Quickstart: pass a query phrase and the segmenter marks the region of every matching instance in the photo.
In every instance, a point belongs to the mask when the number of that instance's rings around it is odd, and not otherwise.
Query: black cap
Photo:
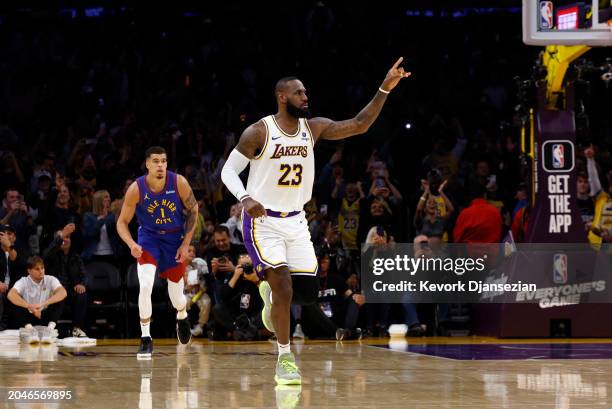
[[[0,231],[9,231],[13,233],[16,233],[15,229],[9,224],[4,224],[0,225]]]

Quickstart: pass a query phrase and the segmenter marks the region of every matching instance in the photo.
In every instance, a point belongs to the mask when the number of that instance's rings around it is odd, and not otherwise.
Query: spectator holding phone
[[[239,256],[246,252],[245,247],[231,243],[228,228],[222,224],[215,227],[213,234],[213,245],[206,251],[205,258],[208,264],[210,273],[212,272],[212,284],[213,296],[215,303],[220,302],[221,296],[221,287],[224,281],[235,271]]]
[[[17,240],[14,245],[16,249],[22,253],[29,252],[29,246],[27,241],[30,235],[32,229],[32,225],[31,221],[36,218],[37,212],[29,207],[25,201],[23,196],[20,191],[15,188],[8,188],[4,193],[4,198],[2,208],[0,208],[0,225],[10,224],[17,236]]]

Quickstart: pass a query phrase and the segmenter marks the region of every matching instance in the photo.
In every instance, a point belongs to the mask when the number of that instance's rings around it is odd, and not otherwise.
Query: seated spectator
[[[233,332],[234,338],[238,340],[243,339],[249,340],[257,338],[257,330],[264,328],[261,319],[261,312],[263,308],[263,303],[258,290],[259,278],[254,270],[250,257],[246,254],[241,254],[236,267],[231,278],[224,280],[221,292],[221,302],[213,306],[214,325],[213,323],[214,339],[224,339],[229,332]]]
[[[206,292],[207,288],[205,276],[209,274],[208,268],[206,262],[200,258],[196,258],[196,251],[195,247],[192,243],[189,247],[188,256],[186,260],[186,270],[184,276],[185,287],[184,292],[187,303],[186,307],[188,311],[195,305],[198,309],[198,318],[197,323],[191,331],[193,336],[198,336],[202,335],[204,328],[208,322],[211,309],[211,301],[210,297]]]
[[[99,190],[94,194],[92,203],[93,207],[92,212],[85,213],[83,219],[83,251],[82,256],[85,261],[104,261],[115,265],[115,260],[120,244],[116,230],[116,219],[115,214],[110,211],[110,194],[105,190]]]
[[[390,304],[384,303],[371,303],[364,306],[364,311],[366,319],[366,329],[364,333],[365,336],[388,336],[387,329],[389,325],[389,320]],[[376,251],[377,248],[386,246],[390,241],[391,237],[383,226],[373,226],[367,233],[365,243],[367,246],[366,252]],[[354,299],[356,303],[364,304],[366,301],[363,294],[355,294]],[[352,285],[349,282],[349,287]],[[367,257],[365,254],[363,257]]]
[[[246,252],[245,248],[230,242],[229,230],[226,226],[220,225],[214,228],[213,239],[213,246],[208,248],[205,254],[205,258],[212,274],[211,280],[212,282],[211,288],[215,304],[220,302],[222,284],[231,277],[235,270],[240,255]]]
[[[229,230],[227,226],[223,225],[219,225],[214,228],[213,235],[212,246],[207,249],[205,257],[211,270],[214,274],[221,263],[219,258],[226,257],[231,266],[227,266],[224,270],[233,272],[239,256],[245,252],[244,246],[238,245],[231,242]],[[217,261],[217,266],[213,266],[212,263],[215,258]]]
[[[353,292],[349,287],[345,278],[335,270],[334,266],[330,263],[330,259],[327,254],[323,254],[319,260],[319,275],[320,287],[318,299],[318,305],[326,317],[332,321],[337,328],[336,335],[336,340],[351,339],[357,339],[361,338],[361,329],[356,328],[359,315],[359,309],[364,304],[364,300],[362,296]]]
[[[25,275],[25,257],[18,252],[14,246],[16,239],[16,235],[14,229],[9,225],[0,225],[0,246],[4,257],[0,256],[0,330],[4,330],[7,326],[8,318],[5,313],[5,300],[8,292],[13,286],[16,281]]]
[[[83,261],[79,254],[72,250],[70,237],[75,228],[74,224],[68,224],[62,230],[57,232],[52,243],[43,253],[46,270],[59,279],[60,283],[67,290],[67,298],[66,302],[71,306],[72,320],[73,324],[72,337],[85,337],[87,336],[83,329],[85,327],[87,307],[87,297],[85,279],[86,272]]]
[[[430,184],[423,179],[422,184],[424,192],[420,198],[416,208],[414,222],[417,234],[423,234],[429,237],[434,237],[444,242],[448,241],[447,225],[450,217],[454,211],[453,205],[444,193],[444,189],[446,185],[446,181],[441,183],[437,189],[439,196],[443,201],[442,205],[439,204],[437,196],[432,194],[430,190]]]
[[[43,261],[39,256],[33,256],[28,259],[27,264],[28,276],[18,280],[8,294],[8,298],[15,307],[15,321],[18,327],[30,328],[34,325],[40,325],[47,326],[47,331],[43,332],[43,337],[49,337],[62,313],[63,305],[63,300],[67,297],[67,292],[56,277],[45,275],[45,269]]]

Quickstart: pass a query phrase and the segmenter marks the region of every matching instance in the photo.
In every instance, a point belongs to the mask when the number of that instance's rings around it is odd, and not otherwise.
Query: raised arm
[[[221,172],[221,178],[226,187],[238,200],[242,202],[245,210],[251,217],[259,217],[265,215],[265,208],[261,204],[250,197],[246,190],[242,181],[239,176],[241,172],[245,169],[251,159],[257,158],[263,150],[266,140],[266,128],[262,121],[260,121],[246,128],[241,136],[238,144],[230,154]]]
[[[341,121],[334,121],[330,119],[319,117],[308,120],[308,123],[313,132],[315,141],[319,139],[336,140],[343,139],[355,135],[365,133],[376,119],[380,113],[389,93],[399,82],[402,78],[406,78],[410,76],[411,72],[405,72],[403,68],[399,66],[403,60],[401,56],[388,72],[386,76],[374,97],[354,118]]]

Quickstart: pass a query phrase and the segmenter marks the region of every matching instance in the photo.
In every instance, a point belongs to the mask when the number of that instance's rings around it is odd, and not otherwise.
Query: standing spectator
[[[468,207],[461,211],[457,219],[453,232],[453,240],[457,243],[497,243],[501,240],[502,230],[502,221],[499,209],[485,201],[485,186],[478,184],[473,186],[471,194],[472,201]]]
[[[357,233],[359,226],[360,205],[365,196],[360,183],[351,182],[346,185],[345,197],[340,200],[338,219],[338,227],[341,235],[343,247],[347,250],[354,252],[359,251],[360,247],[357,241]],[[335,199],[334,193],[335,189],[331,197]]]
[[[585,155],[587,159],[587,166],[588,178],[590,186],[590,194],[594,199],[594,214],[588,237],[590,243],[595,244],[607,243],[612,242],[612,169],[608,169],[608,171],[604,173],[607,186],[602,186],[599,176],[599,170],[595,158],[596,152],[593,146],[585,149]]]
[[[83,329],[85,327],[87,304],[86,282],[85,277],[86,272],[83,261],[77,252],[73,251],[71,247],[71,235],[74,231],[75,226],[72,224],[68,224],[62,230],[57,232],[54,239],[51,244],[43,253],[46,270],[59,279],[60,282],[67,292],[67,302],[71,307],[73,326],[72,337],[85,337],[87,336]]]
[[[82,248],[81,219],[78,213],[70,207],[71,200],[70,193],[67,184],[59,185],[54,207],[49,211],[43,226],[43,232],[41,240],[41,248],[47,248],[54,239],[54,234],[59,230],[63,229],[66,225],[71,223],[75,225],[75,232],[71,235],[72,247],[79,252]]]
[[[4,152],[0,152],[0,187],[2,191],[12,186],[18,186],[24,189],[26,180],[13,151],[6,151]]]
[[[448,198],[444,193],[444,189],[447,183],[446,181],[442,182],[437,189],[439,196],[433,195],[430,190],[430,184],[426,181],[422,179],[422,185],[424,192],[420,198],[416,208],[414,222],[417,234],[418,235],[422,234],[440,241],[447,242],[448,240],[447,228],[448,220],[454,211],[454,207]],[[441,206],[437,198],[441,198],[443,202]]]
[[[243,208],[242,204],[243,203],[239,202],[231,206],[230,211],[230,218],[223,224],[228,227],[230,238],[230,242],[237,245],[244,245],[244,242],[242,234],[242,228],[241,215]]]
[[[104,261],[112,264],[116,264],[116,258],[120,244],[116,232],[116,218],[114,213],[110,211],[110,194],[105,190],[99,190],[94,194],[92,203],[93,205],[92,212],[85,213],[83,219],[83,251],[82,256],[85,261]]]
[[[593,220],[594,214],[594,203],[593,199],[589,194],[589,184],[588,175],[584,172],[579,172],[577,175],[577,202],[581,217],[587,231],[590,229]]]
[[[37,213],[27,205],[22,194],[15,188],[10,188],[5,191],[3,205],[0,209],[0,225],[10,224],[17,235],[17,239],[15,246],[21,253],[28,251],[29,246],[27,241],[30,235],[32,227],[32,220],[36,219]]]
[[[67,297],[67,292],[56,277],[46,275],[43,260],[37,256],[33,256],[27,259],[28,276],[18,280],[8,294],[8,298],[15,307],[15,320],[18,327],[24,327],[28,330],[33,331],[32,325],[40,325],[47,326],[43,332],[42,342],[51,340],[53,331],[60,316],[63,308],[63,300]],[[38,334],[30,333],[30,340],[38,341]]]

